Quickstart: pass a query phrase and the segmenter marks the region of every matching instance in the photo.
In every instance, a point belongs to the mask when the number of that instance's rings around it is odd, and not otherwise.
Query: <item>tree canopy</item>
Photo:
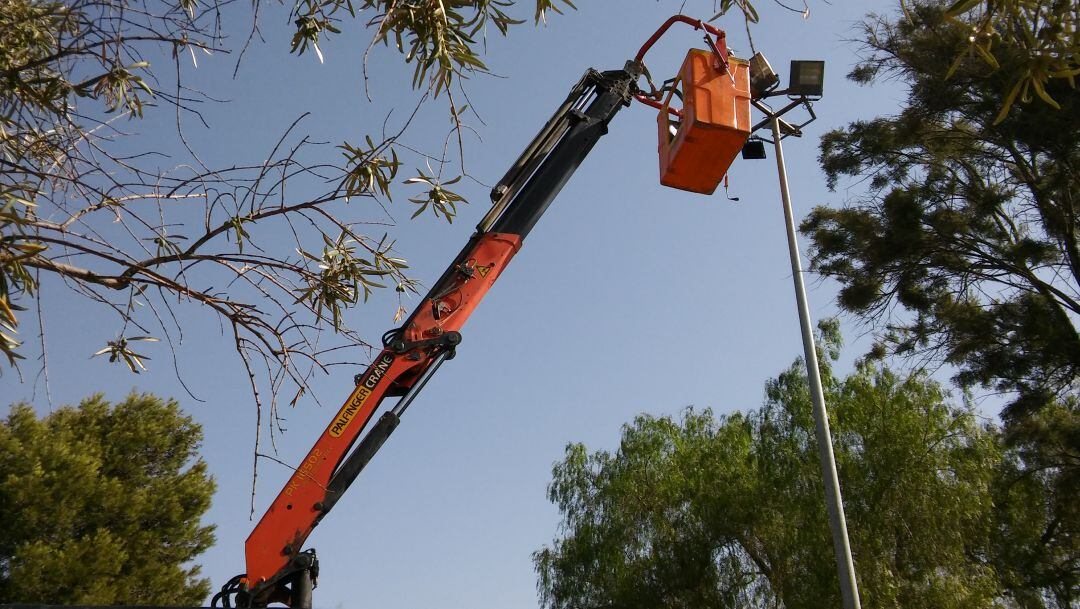
[[[204,123],[199,104],[215,102],[214,90],[196,90],[187,82],[199,62],[234,52],[237,71],[247,50],[261,38],[258,19],[285,18],[294,25],[292,39],[268,41],[323,58],[321,43],[352,19],[370,34],[368,51],[385,46],[413,70],[418,107],[436,98],[445,99],[452,120],[447,139],[460,138],[466,109],[464,78],[487,70],[482,57],[487,31],[504,34],[521,22],[515,0],[454,0],[438,2],[306,0],[289,5],[253,2],[246,24],[222,12],[228,2],[184,0],[177,2],[0,0],[0,354],[14,366],[28,347],[19,326],[48,278],[97,309],[112,338],[101,337],[96,353],[137,373],[147,368],[146,344],[163,340],[175,352],[190,313],[179,311],[189,303],[220,320],[250,375],[256,400],[280,392],[294,399],[306,391],[311,374],[335,362],[339,348],[365,343],[344,321],[343,312],[362,303],[375,290],[386,287],[405,293],[416,289],[392,235],[367,231],[343,206],[365,200],[389,204],[393,184],[410,189],[410,205],[451,221],[462,198],[450,189],[466,170],[450,145],[439,155],[413,154],[401,140],[409,121],[371,126],[371,134],[325,145],[311,142],[300,122],[280,126],[281,140],[264,155],[223,167],[209,166],[189,143],[187,131]],[[142,138],[138,118],[163,112],[176,115],[174,138]],[[528,13],[537,23],[573,4],[564,0],[534,0]],[[425,158],[435,160],[435,171],[404,168]]]
[[[868,194],[842,208],[816,207],[801,227],[812,240],[812,268],[841,282],[840,305],[846,310],[882,324],[884,344],[901,354],[920,354],[955,365],[960,385],[989,387],[1015,396],[1006,416],[1027,414],[1053,401],[1075,399],[1080,362],[1080,253],[1077,198],[1080,146],[1073,134],[1080,119],[1080,97],[1067,78],[1052,78],[1038,85],[1061,109],[1045,103],[1013,103],[1016,70],[1023,71],[1031,58],[1022,45],[996,44],[984,49],[1002,69],[990,71],[977,56],[963,56],[951,65],[941,59],[967,44],[972,24],[949,17],[942,2],[909,3],[904,16],[874,19],[864,25],[868,57],[850,73],[856,82],[869,83],[880,78],[896,78],[907,85],[908,95],[898,115],[851,123],[822,137],[820,161],[832,187],[844,176],[867,180]],[[999,29],[994,36],[1017,35],[1014,29]],[[1037,2],[1046,13],[1059,3]],[[1034,24],[1053,29],[1053,20]]]
[[[1009,538],[997,549],[1011,557],[1000,572],[1021,599],[1025,590],[1053,590],[1060,603],[1075,602],[1080,579],[1079,518],[1074,503],[1080,488],[1080,415],[1077,378],[1080,371],[1080,210],[1077,193],[1080,146],[1073,134],[1080,121],[1080,96],[1074,86],[1077,7],[1070,3],[1046,2],[961,3],[921,2],[906,5],[906,12],[894,18],[877,18],[863,25],[868,55],[849,76],[860,83],[895,77],[907,85],[908,96],[899,114],[851,123],[822,137],[820,160],[832,187],[845,177],[868,181],[869,191],[841,208],[817,207],[801,225],[812,241],[812,268],[841,282],[840,307],[878,326],[881,340],[873,355],[892,353],[953,365],[960,387],[989,388],[1007,396],[1004,417],[1013,478],[998,499],[1013,532],[1025,527],[1040,533],[1024,542]],[[947,63],[940,59],[968,47],[974,51]],[[1028,486],[1038,488],[1039,500],[1028,494]]]
[[[190,562],[214,543],[213,527],[201,525],[200,519],[209,507],[215,486],[198,454],[202,428],[181,412],[177,403],[146,394],[133,394],[121,402],[112,405],[99,395],[85,399],[76,407],[63,407],[39,419],[28,405],[16,404],[0,425],[0,559],[0,603],[198,605],[206,598],[211,585]]]
[[[1071,0],[957,0],[948,6],[946,15],[967,31],[968,35],[955,50],[953,62],[957,65],[972,56],[977,57],[989,71],[1003,68],[996,53],[997,47],[1006,46],[1011,57],[1005,73],[1011,82],[995,122],[1003,121],[1015,103],[1043,103],[1060,110],[1060,105],[1047,88],[1055,80],[1067,82],[1070,87],[1075,87],[1075,79],[1080,72],[1080,13]]]
[[[687,410],[680,418],[641,416],[625,426],[617,450],[589,452],[582,444],[572,444],[555,468],[548,494],[563,516],[562,535],[534,555],[543,605],[552,608],[760,607],[813,608],[840,604],[816,450],[811,402],[803,365],[799,361],[767,384],[765,404],[758,410],[719,416],[708,410]],[[1015,469],[1022,455],[1004,447],[1000,430],[982,423],[969,405],[953,405],[940,386],[921,373],[902,375],[866,361],[850,377],[837,378],[826,364],[823,376],[861,593],[866,607],[1070,607],[1076,596],[1076,546],[1046,562],[1038,554],[1054,491]],[[1034,564],[1064,566],[1072,575],[1051,574],[1031,568]]]

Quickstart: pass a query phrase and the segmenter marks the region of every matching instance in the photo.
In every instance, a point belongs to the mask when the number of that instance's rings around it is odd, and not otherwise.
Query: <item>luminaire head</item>
[[[821,97],[823,92],[824,70],[824,61],[812,60],[792,60],[790,66],[790,79],[787,94],[791,95],[809,97]]]
[[[758,51],[749,61],[750,86],[754,93],[755,98],[762,97],[762,94],[773,88],[780,80],[773,70],[765,57]]]
[[[766,153],[764,141],[756,137],[751,137],[744,145],[742,151],[742,158],[745,160],[758,160],[766,158]]]

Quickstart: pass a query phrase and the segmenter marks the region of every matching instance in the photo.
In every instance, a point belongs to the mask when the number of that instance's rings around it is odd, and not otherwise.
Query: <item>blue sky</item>
[[[654,111],[637,104],[623,111],[548,212],[463,332],[463,345],[409,410],[395,435],[308,542],[319,550],[323,572],[315,597],[317,607],[472,608],[535,607],[535,577],[529,555],[557,535],[558,514],[544,497],[551,468],[568,442],[583,442],[591,449],[616,447],[621,426],[640,413],[674,414],[691,405],[725,412],[759,406],[765,382],[801,353],[774,159],[736,162],[731,172],[731,193],[739,203],[659,187]],[[177,398],[205,426],[204,456],[220,487],[208,519],[218,526],[218,543],[200,561],[215,587],[244,569],[243,543],[254,522],[248,518],[255,409],[241,367],[215,320],[191,307],[180,361],[186,380],[203,402],[190,400],[174,376],[165,346],[150,346],[152,372],[134,376],[102,359],[88,357],[116,332],[56,282],[43,285],[53,405],[69,403],[98,390],[117,400],[133,389]],[[202,57],[189,79],[229,102],[206,108],[209,130],[189,122],[188,136],[210,166],[261,161],[287,124],[304,112],[312,113],[301,125],[317,139],[359,141],[364,133],[377,133],[387,112],[408,113],[418,96],[409,87],[412,71],[391,51],[376,48],[368,64],[375,99],[369,103],[362,90],[361,61],[369,37],[354,27],[321,46],[327,61],[288,54],[285,14],[271,12],[262,17],[267,42],[251,48],[235,81],[229,56]],[[490,38],[486,60],[497,77],[477,77],[469,85],[470,97],[483,119],[465,154],[470,172],[488,185],[496,181],[586,68],[618,69],[681,1],[580,0],[578,10],[554,17],[546,28],[518,27],[508,39]],[[903,93],[893,84],[857,88],[843,78],[855,60],[856,21],[868,11],[891,12],[894,2],[811,2],[809,20],[761,0],[762,23],[753,29],[755,44],[785,77],[789,59],[825,59],[827,91],[806,139],[785,141],[796,215],[801,218],[815,204],[841,205],[849,192],[829,193],[816,164],[818,135],[847,121],[892,112]],[[419,279],[429,283],[441,273],[487,208],[487,187],[465,181],[457,189],[471,200],[451,226],[426,215],[412,222],[403,195],[390,207],[400,250]],[[286,412],[288,432],[277,440],[278,459],[298,462],[349,392],[354,371],[338,370],[314,381],[322,407],[307,399]],[[371,343],[392,326],[396,300],[383,294],[348,315]],[[698,34],[677,28],[648,56],[653,73],[672,75]],[[448,125],[443,106],[435,105],[417,117],[407,141],[428,151],[440,147]],[[6,372],[0,379],[0,403],[30,399],[43,413],[51,407],[27,365],[25,379]],[[265,460],[260,466],[255,518],[270,503],[289,471]],[[816,319],[835,314],[835,285],[811,278],[809,298]],[[751,55],[740,18],[720,20],[739,56]],[[162,112],[135,126],[152,138],[171,130],[172,112]],[[861,327],[845,322],[850,347],[844,366],[868,346]],[[347,208],[357,221],[385,219],[371,202]],[[688,0],[685,13],[709,17],[713,2]],[[245,34],[245,8],[225,14]]]

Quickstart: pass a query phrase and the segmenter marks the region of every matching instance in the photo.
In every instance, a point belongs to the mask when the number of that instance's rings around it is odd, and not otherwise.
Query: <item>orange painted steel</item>
[[[383,335],[385,348],[356,380],[356,386],[249,536],[245,546],[247,573],[231,580],[213,600],[235,598],[246,605],[261,606],[276,602],[308,608],[317,567],[313,550],[301,551],[305,541],[397,425],[400,415],[442,362],[452,356],[463,325],[520,247],[523,239],[621,107],[627,106],[634,97],[659,109],[661,183],[665,185],[711,195],[749,135],[750,96],[748,63],[729,56],[724,32],[705,23],[678,14],[664,23],[623,70],[604,72],[589,70],[553,119],[565,125],[566,134],[547,125],[495,190],[494,224],[487,219],[401,328]],[[709,50],[690,50],[679,73],[684,102],[682,110],[671,107],[672,94],[661,104],[658,90],[643,96],[636,84],[648,49],[673,25],[682,22],[704,31]],[[385,397],[404,396],[378,420],[360,441]],[[507,210],[510,204],[521,206],[519,214]]]
[[[729,56],[727,69],[718,61],[714,52],[691,48],[679,72],[677,86],[682,86],[683,106],[680,118],[673,118],[668,109],[672,101],[672,92],[668,95],[658,115],[659,157],[661,183],[666,186],[703,194],[712,194],[749,137],[750,131],[750,94],[748,62]]]
[[[248,590],[269,580],[282,570],[314,529],[322,515],[321,503],[327,498],[327,487],[339,465],[368,423],[385,396],[402,394],[432,362],[432,349],[420,347],[404,354],[384,349],[359,379],[359,383],[251,533],[245,544],[247,571],[243,582]],[[452,331],[458,331],[520,247],[522,237],[512,234],[486,233],[478,238],[474,246],[460,258],[454,269],[456,280],[449,288],[428,296],[405,326],[404,339],[411,342],[430,339]]]

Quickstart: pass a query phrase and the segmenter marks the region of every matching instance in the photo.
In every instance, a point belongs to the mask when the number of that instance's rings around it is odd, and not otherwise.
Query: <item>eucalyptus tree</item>
[[[259,19],[286,17],[295,26],[291,40],[268,42],[288,45],[294,53],[324,54],[319,43],[339,33],[344,20],[358,20],[368,31],[370,47],[385,45],[411,69],[420,100],[447,99],[454,134],[461,136],[463,77],[487,71],[481,55],[487,30],[504,34],[520,22],[515,0],[443,0],[438,2],[389,0],[304,0],[291,5],[255,1],[248,13],[251,22],[234,27],[222,16],[228,0],[0,0],[0,350],[8,366],[17,366],[27,348],[26,318],[38,317],[36,352],[45,357],[40,282],[52,276],[61,290],[85,299],[84,315],[116,333],[97,353],[137,373],[146,369],[145,343],[165,340],[174,349],[195,308],[219,319],[248,371],[257,402],[278,394],[294,398],[304,393],[313,372],[333,363],[341,345],[364,344],[341,314],[384,286],[405,294],[416,289],[392,236],[345,220],[344,204],[361,199],[389,199],[395,181],[423,189],[410,199],[417,209],[451,220],[462,198],[451,190],[455,176],[404,173],[400,133],[340,143],[336,149],[312,143],[300,123],[282,127],[283,137],[263,161],[244,166],[208,167],[188,145],[180,121],[199,120],[198,103],[213,101],[214,90],[196,91],[185,80],[191,65],[208,53],[239,51],[236,65],[258,36]],[[167,144],[141,135],[138,118],[162,112],[176,113],[176,138]],[[529,9],[535,23],[572,4],[564,0],[536,0]],[[242,46],[229,48],[230,33],[239,33]],[[294,236],[289,242],[269,237],[283,230]],[[172,147],[184,153],[162,160]]]

